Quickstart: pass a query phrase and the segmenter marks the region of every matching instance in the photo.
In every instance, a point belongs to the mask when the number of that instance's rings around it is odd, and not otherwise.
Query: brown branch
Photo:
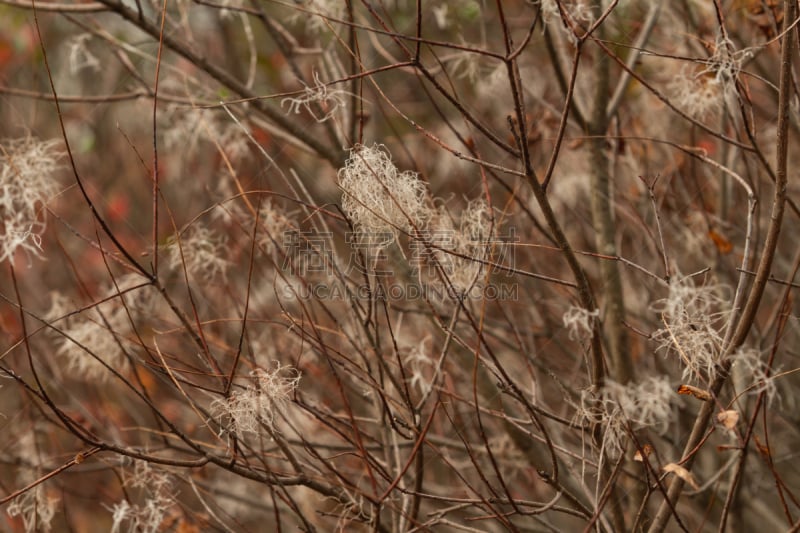
[[[711,387],[712,396],[717,397],[727,379],[732,361],[731,356],[745,341],[754,323],[757,310],[771,272],[772,263],[776,252],[787,195],[787,169],[790,101],[793,95],[791,84],[791,62],[795,29],[791,26],[796,22],[796,0],[784,0],[784,34],[781,47],[780,88],[778,110],[776,181],[770,223],[755,278],[734,334],[725,351],[719,372]],[[702,440],[716,404],[710,400],[703,404],[696,419],[691,433],[684,449],[684,467],[690,469],[696,455],[689,455]],[[649,530],[650,533],[659,533],[665,529],[671,515],[670,505],[674,506],[679,498],[684,481],[676,476],[668,490],[668,502],[663,502]]]

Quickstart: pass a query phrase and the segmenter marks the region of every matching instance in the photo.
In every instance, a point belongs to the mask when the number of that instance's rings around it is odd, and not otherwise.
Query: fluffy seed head
[[[350,152],[350,157],[338,174],[339,184],[343,191],[342,208],[355,225],[358,231],[366,235],[388,234],[396,238],[398,231],[408,231],[415,225],[421,225],[429,215],[427,188],[415,172],[409,171],[400,172],[393,163],[390,156],[384,147],[380,145],[369,147],[357,144]]]
[[[54,176],[59,167],[58,160],[62,155],[57,149],[58,141],[44,142],[29,138],[0,142],[0,216],[2,220],[0,227],[0,262],[12,258],[17,249],[22,249],[34,255],[41,255],[41,237],[46,227],[44,206],[58,191],[58,184]]]

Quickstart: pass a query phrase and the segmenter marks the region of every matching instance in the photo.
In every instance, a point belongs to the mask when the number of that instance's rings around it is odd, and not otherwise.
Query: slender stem
[[[625,63],[629,70],[623,70],[611,99],[606,107],[606,113],[609,118],[615,114],[619,106],[622,101],[631,79],[631,72],[634,68],[640,57],[643,48],[651,35],[659,16],[663,4],[660,2],[652,2],[650,6],[644,25],[632,47],[630,55]]]
[[[338,167],[342,159],[338,151],[322,143],[301,124],[289,119],[284,113],[267,105],[264,101],[257,99],[257,95],[225,70],[207,60],[196,52],[188,45],[166,32],[163,36],[163,44],[176,53],[180,55],[223,85],[244,98],[250,98],[252,106],[280,127],[301,141],[334,166]],[[144,17],[140,17],[138,13],[118,0],[101,0],[108,8],[153,37],[159,40],[161,33],[158,26]]]
[[[789,104],[793,94],[791,84],[791,61],[794,43],[796,8],[796,0],[784,0],[784,34],[782,39],[781,52],[780,88],[778,110],[776,181],[770,223],[755,278],[734,334],[729,344],[726,348],[720,370],[711,387],[711,392],[714,397],[718,395],[727,379],[732,362],[731,355],[744,343],[753,324],[767,282],[771,273],[771,267],[777,249],[778,239],[781,229],[787,194],[787,166],[789,123]],[[712,401],[706,401],[697,416],[692,431],[684,449],[684,468],[690,469],[695,457],[693,452],[702,440],[716,404]],[[650,533],[659,533],[665,530],[672,513],[671,509],[677,502],[683,486],[683,480],[676,476],[669,487],[667,496],[668,500],[662,503],[649,530]]]
[[[598,252],[604,255],[617,256],[616,237],[617,229],[614,214],[613,191],[609,169],[610,164],[607,154],[607,140],[605,136],[609,125],[609,117],[606,111],[610,81],[609,62],[608,57],[599,52],[595,65],[595,89],[592,115],[588,126],[591,137],[589,144],[590,159],[592,163],[592,181],[591,204],[592,218]],[[606,298],[605,304],[607,308],[604,322],[612,376],[618,382],[624,384],[633,379],[633,365],[629,355],[624,325],[625,319],[625,305],[618,263],[613,261],[601,261],[600,266]],[[604,39],[605,30],[602,25],[597,31],[599,39]],[[601,9],[598,3],[597,10]]]

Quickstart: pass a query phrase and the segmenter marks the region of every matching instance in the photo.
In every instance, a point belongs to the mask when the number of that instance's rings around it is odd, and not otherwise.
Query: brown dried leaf
[[[688,484],[695,490],[699,490],[699,486],[695,480],[692,474],[688,470],[681,466],[675,463],[669,463],[664,466],[663,469],[666,472],[674,474],[683,480]]]
[[[728,254],[732,251],[733,247],[732,243],[723,235],[712,228],[708,233],[709,236],[714,243],[721,254],[724,255]]]
[[[644,462],[644,458],[650,456],[653,451],[653,447],[649,444],[644,444],[641,450],[636,450],[633,460],[640,462]]]
[[[726,429],[731,430],[735,427],[739,419],[739,413],[734,410],[727,410],[721,412],[717,414],[717,419]]]
[[[697,387],[683,384],[678,387],[677,391],[679,394],[690,395],[694,396],[697,400],[707,401],[711,399],[711,395],[706,391]]]

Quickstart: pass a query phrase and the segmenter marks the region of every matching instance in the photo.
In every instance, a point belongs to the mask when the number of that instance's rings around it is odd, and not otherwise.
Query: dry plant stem
[[[100,225],[104,232],[111,240],[120,252],[130,264],[144,276],[152,281],[155,277],[142,267],[119,241],[97,209],[88,194],[78,170],[69,142],[57,93],[48,60],[45,44],[40,29],[35,1],[33,7],[34,21],[51,91],[58,118],[59,124],[73,175],[84,199],[92,212],[93,217]]]
[[[62,472],[76,465],[80,464],[86,459],[100,451],[101,447],[92,447],[86,451],[77,453],[74,457],[61,466],[50,471],[32,482],[26,486],[11,493],[7,496],[0,499],[0,505],[3,505],[50,479],[58,475]]]
[[[421,397],[414,408],[414,413],[419,413],[431,394],[439,387],[443,378],[442,371],[445,359],[448,353],[449,349],[455,330],[455,326],[462,308],[461,304],[454,307],[454,309],[452,317],[448,326],[443,328],[446,336],[441,349],[439,358],[435,367],[434,374],[431,380],[431,386]]]
[[[731,345],[725,348],[727,356],[743,344],[752,326],[767,282],[771,273],[771,267],[776,251],[787,199],[787,187],[788,183],[787,170],[790,101],[793,95],[791,79],[791,63],[794,46],[792,39],[797,30],[793,28],[785,33],[782,43],[781,54],[780,88],[778,110],[776,179],[771,218],[755,279],[735,332],[731,340]],[[784,0],[784,28],[789,28],[789,20],[794,26],[796,14],[796,0]]]
[[[215,65],[194,51],[185,43],[165,33],[163,37],[163,43],[174,52],[180,55],[223,85],[236,93],[241,97],[252,99],[252,105],[261,113],[317,153],[336,168],[341,162],[341,158],[337,150],[323,144],[313,135],[308,133],[305,128],[286,117],[284,113],[269,106],[261,100],[249,89],[226,71]],[[111,10],[154,38],[159,39],[161,34],[159,27],[132,9],[128,8],[123,2],[116,0],[103,0],[104,4]]]
[[[41,205],[48,231],[30,235],[41,254],[54,247],[69,267],[48,289],[59,292],[50,305],[28,270],[9,300],[0,288],[0,303],[23,313],[10,324],[0,315],[0,331],[13,326],[14,346],[0,348],[0,372],[13,379],[24,411],[15,423],[34,433],[36,450],[28,458],[7,452],[4,471],[20,472],[13,491],[70,459],[47,462],[59,450],[99,449],[92,463],[46,480],[46,496],[90,471],[119,482],[125,504],[138,508],[146,496],[128,488],[135,458],[184,485],[171,522],[196,518],[216,528],[392,531],[646,531],[666,504],[661,531],[747,526],[772,512],[771,530],[795,523],[794,473],[780,471],[767,450],[796,436],[791,415],[784,417],[753,392],[799,379],[772,372],[799,333],[787,326],[782,298],[800,284],[767,275],[760,307],[748,308],[769,223],[769,186],[776,183],[774,132],[778,87],[741,69],[753,47],[769,79],[781,71],[778,38],[765,50],[753,21],[723,20],[720,0],[692,6],[694,23],[679,2],[615,11],[613,0],[588,2],[476,2],[472,13],[452,3],[348,1],[262,4],[229,9],[219,1],[123,0],[134,21],[105,8],[98,19],[75,14],[55,62],[56,41],[47,50],[56,88],[76,94],[122,88],[130,102],[109,98],[107,107],[124,120],[116,129],[96,112],[80,122],[90,105],[69,106],[58,96],[82,183],[110,230],[100,226],[68,171],[66,156],[54,161],[67,186]],[[326,160],[244,98],[208,105],[202,99],[225,86],[169,47],[170,37],[204,60],[226,54],[216,65],[275,111],[281,98],[298,100],[291,68],[318,66],[322,81],[306,90],[333,91],[351,106],[332,119],[339,141],[308,119],[294,121],[338,154],[343,142],[377,143],[427,183],[422,217],[409,224],[410,211],[401,205],[399,222],[362,197],[352,203],[389,227],[397,241],[373,254],[372,239],[353,241],[361,220],[345,209]],[[614,274],[622,280],[623,339],[637,350],[670,346],[668,363],[657,357],[636,361],[631,383],[618,388],[611,306]],[[666,382],[697,355],[694,342],[712,343],[691,382],[719,394],[706,404],[670,395]],[[734,342],[746,318],[753,323],[741,348],[773,347],[773,357],[742,362],[760,365],[746,383],[725,375]],[[716,412],[744,403],[722,469],[706,462],[722,429],[711,421]],[[30,124],[31,131],[51,131],[58,117],[39,93],[19,94],[10,103],[53,119]],[[487,244],[483,250],[454,252],[426,232],[441,225]],[[662,466],[671,461],[689,467],[703,486],[685,498]],[[637,83],[637,74],[686,113],[720,134],[715,137],[675,113],[642,114],[664,107],[658,95]],[[98,150],[78,153],[70,124],[76,121],[100,132]],[[150,115],[169,102],[215,110],[196,118],[175,106],[175,129]],[[213,277],[200,277],[193,267],[205,246],[225,264]],[[727,219],[709,210],[722,175],[732,188]],[[705,318],[674,322],[666,310],[695,299]],[[151,251],[158,229],[176,232],[167,279],[165,250]],[[113,153],[119,179],[79,169]],[[250,73],[256,53],[264,61],[288,56],[285,70]],[[381,200],[396,204],[402,191],[367,175]],[[564,305],[601,313],[602,319],[572,324]],[[0,66],[28,83],[25,53]],[[28,163],[10,149],[2,157],[20,177]],[[707,281],[674,285],[679,272],[701,270]],[[774,250],[774,268],[785,272],[794,248]],[[161,175],[156,186],[149,151],[157,134]],[[104,190],[131,200],[128,218]],[[117,249],[103,231],[113,231],[139,265]],[[489,296],[489,289],[513,287],[513,300]],[[751,499],[753,478],[774,485]],[[102,373],[104,380],[88,383],[77,367]],[[196,124],[188,151],[180,143],[187,124]],[[103,19],[132,31],[108,36]],[[189,240],[200,228],[214,232],[205,243]],[[74,491],[63,490],[64,510],[76,506]],[[188,91],[183,99],[171,96],[167,81]],[[487,275],[464,280],[467,263]],[[717,7],[717,28],[700,20]],[[55,515],[58,531],[77,514]],[[198,33],[199,21],[226,33]],[[291,166],[322,167],[301,177]],[[33,497],[32,489],[14,501],[15,508]],[[242,34],[242,16],[258,33]],[[414,288],[395,299],[389,288]],[[640,175],[650,197],[634,188]],[[685,399],[689,409],[675,409],[674,398]],[[83,259],[102,258],[104,271]],[[111,405],[94,403],[107,390]],[[736,151],[727,137],[750,147]],[[21,27],[0,17],[0,28]],[[634,449],[645,461],[631,464]],[[143,20],[156,34],[139,31]],[[718,491],[711,505],[702,496]]]
[[[355,27],[350,26],[348,37],[349,39],[348,44],[352,53],[349,57],[350,62],[349,66],[352,78],[350,82],[350,90],[351,98],[350,103],[349,128],[349,137],[348,141],[352,145],[363,142],[363,132],[364,118],[362,101],[363,95],[363,79],[357,76],[361,73],[361,68],[360,51],[358,38]],[[355,21],[354,9],[352,2],[347,2],[347,14],[351,26]]]
[[[58,95],[54,84],[49,65],[45,45],[40,30],[35,2],[33,11],[35,24],[52,93],[54,104],[56,108],[59,124],[74,177],[83,197],[91,211],[95,219],[123,256],[128,262],[129,266],[135,269],[153,283],[170,303],[177,316],[182,317],[182,315],[167,297],[165,290],[158,285],[157,277],[153,274],[146,271],[133,257],[119,241],[106,222],[100,215],[86,190],[77,168],[66,132]],[[219,368],[208,350],[207,345],[202,337],[202,330],[198,322],[199,335],[193,335],[199,346],[206,354],[219,372]]]
[[[690,156],[714,167],[719,170],[725,175],[731,178],[743,188],[747,195],[748,205],[746,224],[745,242],[742,257],[739,280],[737,284],[732,307],[733,311],[727,325],[722,346],[727,346],[733,334],[740,308],[740,303],[744,295],[746,283],[746,277],[749,273],[746,268],[751,259],[752,250],[755,227],[755,214],[757,199],[753,189],[746,179],[726,166],[689,147],[668,142],[663,143],[674,147]],[[653,194],[654,180],[653,184],[648,184],[656,218],[656,223],[661,241],[662,252],[667,280],[671,275],[663,242],[663,235],[657,207]],[[760,154],[760,151],[756,149],[756,153]]]
[[[765,321],[763,329],[765,331],[771,331],[776,324],[780,325],[780,323],[784,318],[785,310],[784,308],[786,304],[782,298],[780,304],[776,305],[773,312],[769,318]],[[800,248],[798,248],[791,262],[791,270],[792,274],[786,278],[788,279],[795,279],[800,268]],[[789,290],[792,288],[798,288],[798,284],[794,283],[781,283],[772,275],[769,280],[774,283],[777,282],[782,285],[783,285],[785,290]]]
[[[557,452],[562,450],[556,450],[545,427],[536,416],[531,417],[545,437],[537,437],[540,441],[544,441],[545,447],[537,444],[532,435],[518,427],[508,419],[505,420],[505,428],[515,444],[524,455],[529,463],[536,468],[538,476],[555,490],[557,494],[563,495],[582,516],[588,518],[594,515],[587,504],[578,496],[582,490],[580,482],[570,475],[561,476]],[[550,463],[551,472],[549,472],[540,466]],[[524,403],[517,395],[512,393],[515,400]]]
[[[535,465],[540,476],[566,495],[570,496],[571,492],[579,493],[584,489],[576,478],[568,476],[564,478],[566,483],[569,487],[559,483],[558,475],[559,471],[555,448],[544,426],[536,415],[536,408],[528,402],[515,383],[505,372],[501,364],[491,350],[485,339],[479,336],[478,339],[487,351],[490,358],[500,372],[507,385],[509,394],[522,404],[545,437],[534,436],[538,440],[548,445],[546,450],[536,446],[532,446],[532,440],[530,435],[518,428],[505,418],[507,428],[511,428],[511,436],[521,451],[525,453],[531,465]],[[552,475],[537,467],[547,463],[548,459],[552,460]],[[464,308],[465,315],[472,323],[473,328],[478,334],[480,329],[474,322],[470,313]],[[476,411],[487,409],[473,401],[473,406]],[[577,498],[571,496],[570,501],[578,502]],[[465,348],[469,348],[463,340],[461,343]],[[605,516],[600,516],[601,521],[606,521]],[[492,393],[485,392],[488,397]],[[580,508],[586,508],[581,503]],[[463,307],[463,301],[459,304]],[[549,451],[550,457],[546,457]]]
[[[182,396],[186,399],[187,403],[197,416],[199,421],[210,431],[208,432],[219,441],[224,444],[221,438],[213,428],[209,424],[206,416],[201,413],[199,408],[180,384],[180,383],[172,369],[166,361],[162,353],[157,344],[154,341],[154,348],[164,369],[168,375],[170,379]]]
[[[152,119],[153,168],[152,169],[152,245],[152,269],[154,278],[158,276],[158,266],[159,252],[158,236],[159,224],[158,220],[159,206],[158,202],[159,196],[159,163],[157,115],[158,105],[159,82],[162,60],[164,32],[166,17],[167,0],[163,0],[161,11],[161,23],[159,28],[158,47],[153,86]]]
[[[592,313],[596,307],[593,294],[585,272],[579,263],[575,254],[561,227],[546,195],[545,191],[532,166],[529,151],[527,135],[527,124],[521,90],[521,82],[515,61],[506,61],[509,83],[513,98],[517,124],[517,130],[513,132],[518,142],[521,154],[525,177],[532,189],[554,239],[563,253],[578,286],[578,292],[582,307]],[[598,391],[602,388],[605,375],[604,370],[602,345],[598,326],[594,326],[592,331],[591,348],[591,384]],[[507,25],[504,20],[502,26],[505,34],[506,50],[510,54],[513,47]],[[502,14],[502,3],[497,0],[498,11]]]
[[[592,165],[591,210],[596,243],[599,253],[611,256],[617,256],[616,239],[617,229],[614,214],[614,205],[605,134],[608,128],[609,118],[606,109],[610,82],[609,61],[605,54],[598,53],[595,65],[595,89],[592,114],[589,125],[589,133],[592,137],[589,143],[590,158]],[[625,306],[618,262],[612,261],[601,261],[600,266],[603,285],[606,289],[606,315],[603,323],[610,361],[610,371],[614,380],[621,384],[625,384],[634,379],[633,366],[629,354],[626,335],[623,325],[625,321]],[[599,39],[604,39],[604,25],[597,29]],[[595,8],[599,15],[600,4]]]
[[[745,341],[754,321],[766,284],[771,273],[771,267],[777,248],[787,196],[787,168],[789,121],[789,104],[793,94],[791,86],[791,61],[794,44],[793,40],[796,29],[790,28],[796,21],[796,0],[784,0],[784,33],[781,46],[781,62],[778,111],[776,178],[771,218],[755,279],[729,345],[725,347],[719,375],[712,384],[711,392],[714,397],[718,396],[727,378],[731,363],[731,356]],[[701,408],[684,450],[684,467],[690,469],[695,457],[691,452],[701,443],[715,406],[715,401],[706,401]],[[650,533],[659,533],[665,530],[671,514],[670,504],[674,506],[679,498],[683,485],[683,480],[675,476],[667,494],[669,500],[662,503],[650,528]]]
[[[393,39],[397,45],[401,47],[413,64],[437,90],[445,98],[458,110],[460,116],[466,120],[482,133],[497,146],[514,157],[519,157],[520,154],[500,138],[485,125],[480,122],[467,108],[465,108],[462,102],[447,91],[430,71],[422,64],[413,60],[417,55],[418,48],[413,52],[406,46],[401,37],[389,32],[386,24],[380,17],[373,7],[367,2],[363,2],[364,5],[379,24],[383,27],[385,32],[393,36]],[[481,53],[489,56],[488,52],[480,52],[476,50],[470,50],[475,53]],[[425,40],[427,44],[438,44],[433,41]],[[413,39],[417,42],[424,42],[420,39]],[[371,80],[373,84],[377,85],[376,80]],[[365,68],[362,64],[360,68]],[[377,30],[370,29],[372,32]]]
[[[212,460],[198,443],[188,437],[158,409],[147,396],[137,389],[114,368],[101,360],[98,361],[122,383],[143,401],[152,411],[158,417],[167,425],[175,436],[185,443],[189,448],[200,454],[204,458],[194,461],[182,461],[162,458],[138,452],[132,449],[114,445],[103,441],[95,434],[71,418],[53,402],[40,380],[32,356],[28,340],[30,336],[27,332],[27,327],[24,319],[26,314],[41,322],[47,327],[55,329],[53,325],[41,317],[35,315],[25,308],[20,298],[13,266],[10,271],[18,301],[17,305],[20,315],[21,324],[23,331],[23,341],[34,378],[38,387],[38,391],[10,370],[4,370],[7,374],[16,380],[36,397],[43,401],[61,421],[66,429],[86,444],[132,457],[145,459],[150,462],[165,464],[185,465],[198,466]],[[89,354],[93,352],[71,337],[70,341],[76,344]],[[60,332],[64,337],[69,338],[64,332]]]
[[[543,186],[539,181],[532,167],[527,140],[527,127],[518,68],[516,61],[508,60],[506,64],[509,82],[514,101],[514,106],[516,113],[517,129],[513,131],[522,155],[522,161],[526,176],[555,240],[561,249],[576,280],[581,304],[587,311],[592,312],[597,307],[587,278],[557,220],[547,197]],[[595,324],[592,329],[591,352],[591,381],[593,389],[597,392],[602,389],[605,375],[602,348],[599,327]],[[513,47],[507,25],[503,19],[502,27],[505,33],[506,49],[509,55]],[[622,525],[622,518],[617,507],[611,510],[616,526]],[[498,12],[503,16],[502,4],[498,1]],[[595,437],[599,436],[600,429],[598,425],[595,429]],[[606,16],[617,2],[613,2],[606,14]],[[605,119],[605,105],[602,105],[602,114]],[[573,64],[577,66],[577,59]],[[584,37],[588,37],[588,32]]]
[[[177,237],[176,242],[179,252],[182,272],[196,329],[190,327],[190,321],[169,296],[166,288],[156,277],[153,281],[154,286],[158,289],[164,299],[170,306],[176,316],[180,318],[186,329],[193,338],[205,357],[209,367],[220,380],[221,388],[225,389],[225,376],[217,360],[212,354],[203,329],[203,324],[195,302],[195,298],[186,264],[186,260],[181,237],[181,233],[178,229],[171,210],[166,206],[167,213],[173,230],[173,234]]]
[[[106,95],[86,96],[59,96],[60,103],[109,103],[140,99],[150,97],[150,91],[145,89],[137,90]],[[53,101],[53,96],[51,92],[42,92],[26,90],[4,86],[0,86],[0,94],[22,97],[32,99]],[[162,96],[162,101],[178,101],[181,103],[187,103],[185,98],[177,99],[172,97],[164,98]]]
[[[496,387],[488,380],[492,375],[487,376],[488,372],[479,373],[481,365],[480,359],[481,345],[483,341],[483,329],[485,314],[485,299],[481,306],[477,335],[478,339],[473,354],[472,377],[472,385],[473,401],[476,407],[474,411],[480,437],[483,441],[486,453],[495,472],[496,477],[515,512],[519,513],[520,509],[516,505],[512,494],[508,487],[508,483],[504,479],[500,468],[491,447],[481,415],[481,410],[478,406],[482,403],[486,405],[495,405],[498,409],[502,408],[501,397],[497,394]],[[480,402],[482,395],[484,400]]]
[[[258,6],[258,12],[257,16],[291,69],[295,76],[299,80],[303,80],[302,70],[295,59],[297,55],[295,51],[298,47],[298,42],[287,42],[288,39],[285,37],[288,33],[285,29],[281,28],[279,23],[265,14],[263,6]],[[323,126],[330,140],[337,146],[340,142],[332,121],[324,121]],[[317,112],[320,112],[322,117],[326,113],[321,110],[320,102],[312,102],[311,104]],[[353,112],[355,112],[356,106],[355,100],[352,105]],[[247,86],[249,90],[252,86],[250,83]]]
[[[107,11],[106,7],[101,3],[87,3],[83,4],[69,3],[64,3],[44,2],[35,5],[35,9],[41,12],[74,13],[91,13]],[[27,0],[0,0],[0,4],[4,4],[10,6],[27,9],[31,9],[31,2]]]
[[[592,170],[591,175],[591,213],[597,250],[603,255],[618,256],[616,244],[617,227],[614,214],[614,203],[610,172],[606,134],[609,124],[607,105],[610,84],[609,59],[598,49],[595,61],[595,86],[588,132],[591,137],[588,147]],[[618,261],[600,261],[600,272],[605,298],[605,315],[602,321],[611,375],[617,383],[624,384],[634,380],[634,373],[624,326],[626,318],[624,297]],[[608,488],[605,499],[614,493],[614,502],[621,502],[619,495],[621,487],[614,487],[614,480],[617,470],[608,472],[609,463],[602,457],[602,475],[598,475],[598,484],[605,483]],[[613,505],[610,509],[615,529],[624,530],[625,526],[621,505]],[[625,487],[636,501],[642,498],[637,484],[626,484]],[[597,39],[605,39],[605,25],[601,25],[596,29]],[[599,18],[601,5],[596,3],[595,17]],[[603,508],[598,507],[597,514]]]
[[[568,104],[573,100],[575,86],[578,74],[583,41],[578,41],[573,58],[573,65],[569,85],[567,89],[566,100],[562,114],[556,139],[550,158],[549,162],[542,181],[542,188],[546,190],[551,180],[557,162],[568,121],[570,108],[575,107]]]
[[[507,529],[515,532],[519,531],[516,527],[491,505],[491,501],[506,500],[496,494],[485,474],[480,468],[471,445],[454,418],[455,413],[449,413],[447,409],[443,409],[443,413],[447,416],[456,434],[462,442],[470,462],[476,467],[476,473],[484,485],[492,492],[492,496],[486,497],[474,487],[469,487],[482,501],[484,505],[494,513],[493,516],[502,522]]]
[[[417,131],[435,143],[440,147],[458,158],[486,168],[524,178],[526,173],[499,165],[474,157],[469,156],[451,147],[445,143],[435,135],[413,120],[401,110],[395,104],[383,91],[378,84],[373,78],[369,78],[369,80],[375,90],[388,106]]]
[[[658,203],[655,196],[654,188],[658,177],[656,177],[652,183],[647,182],[643,177],[642,180],[647,188],[651,204],[652,205],[656,228],[659,241],[660,255],[662,259],[664,267],[664,279],[669,280],[671,275],[667,253],[661,221]]]
[[[762,391],[758,396],[743,438],[743,444],[737,452],[739,456],[736,467],[731,473],[730,485],[720,521],[719,532],[724,533],[729,514],[734,508],[740,492],[740,483],[745,467],[748,454],[750,440],[752,439],[758,415],[764,404],[767,392]],[[782,312],[780,322],[775,333],[775,338],[767,366],[772,368],[777,350],[790,312],[789,300],[790,288],[785,286],[781,305]],[[796,275],[799,266],[796,262],[792,278]]]
[[[666,96],[651,83],[646,80],[632,69],[628,67],[624,61],[608,47],[608,45],[602,41],[592,37],[593,41],[612,59],[626,72],[674,112],[689,123],[697,127],[701,130],[724,142],[742,149],[748,152],[754,151],[753,146],[747,145],[735,139],[714,130],[702,122],[690,116],[685,112],[680,109]]]
[[[234,533],[236,532],[225,523],[211,507],[209,503],[207,503],[203,495],[202,495],[195,482],[190,476],[186,480],[192,489],[193,492],[205,511],[212,518],[228,533]],[[278,525],[281,522],[277,521]]]
[[[553,42],[553,35],[545,24],[544,33],[544,38],[547,51],[550,59],[550,63],[553,68],[556,75],[556,79],[565,97],[569,94],[568,103],[572,115],[582,130],[586,130],[586,120],[574,97],[570,95],[570,91],[561,63],[561,59],[558,50]],[[581,41],[578,41],[576,48],[580,47]]]
[[[242,322],[237,349],[234,358],[231,368],[228,374],[224,389],[224,394],[227,398],[230,393],[239,365],[241,355],[247,330],[248,319],[251,300],[251,294],[253,279],[253,273],[256,254],[256,238],[258,230],[260,207],[260,196],[259,198],[259,207],[254,218],[250,251],[250,256],[248,260],[248,270],[244,308],[242,312],[241,322]]]
[[[740,483],[746,464],[750,441],[752,438],[758,415],[764,404],[766,392],[762,391],[758,396],[739,450],[738,464],[731,474],[730,487],[721,518],[719,532],[724,531],[728,513],[737,507],[736,502],[740,493]],[[781,304],[777,307],[773,316],[768,320],[764,330],[768,330],[772,328],[771,324],[777,322],[773,344],[767,364],[768,370],[773,368],[780,340],[783,335],[791,311],[790,298],[792,286],[786,285],[783,290],[783,295],[780,300]],[[788,522],[791,526],[792,520],[781,488],[777,472],[772,468],[784,512],[788,518]],[[800,249],[793,261],[792,272],[788,279],[794,279],[800,267]],[[767,453],[767,461],[771,461],[771,456]],[[763,434],[768,435],[766,427]],[[765,447],[769,450],[769,443]]]
[[[628,87],[631,77],[630,71],[634,69],[636,64],[639,60],[642,50],[645,46],[654,29],[663,5],[661,2],[651,2],[644,25],[631,48],[630,54],[626,62],[628,69],[623,71],[618,81],[614,92],[606,108],[606,113],[609,119],[615,115],[618,108]]]
[[[592,518],[583,530],[588,531],[596,526],[594,525],[603,517],[603,510],[610,501],[612,506],[611,512],[615,522],[614,527],[616,531],[624,531],[625,525],[619,507],[621,500],[616,496],[615,483],[621,471],[622,465],[626,462],[626,458],[624,454],[620,454],[612,470],[604,480],[605,485],[599,495],[595,511]]]

